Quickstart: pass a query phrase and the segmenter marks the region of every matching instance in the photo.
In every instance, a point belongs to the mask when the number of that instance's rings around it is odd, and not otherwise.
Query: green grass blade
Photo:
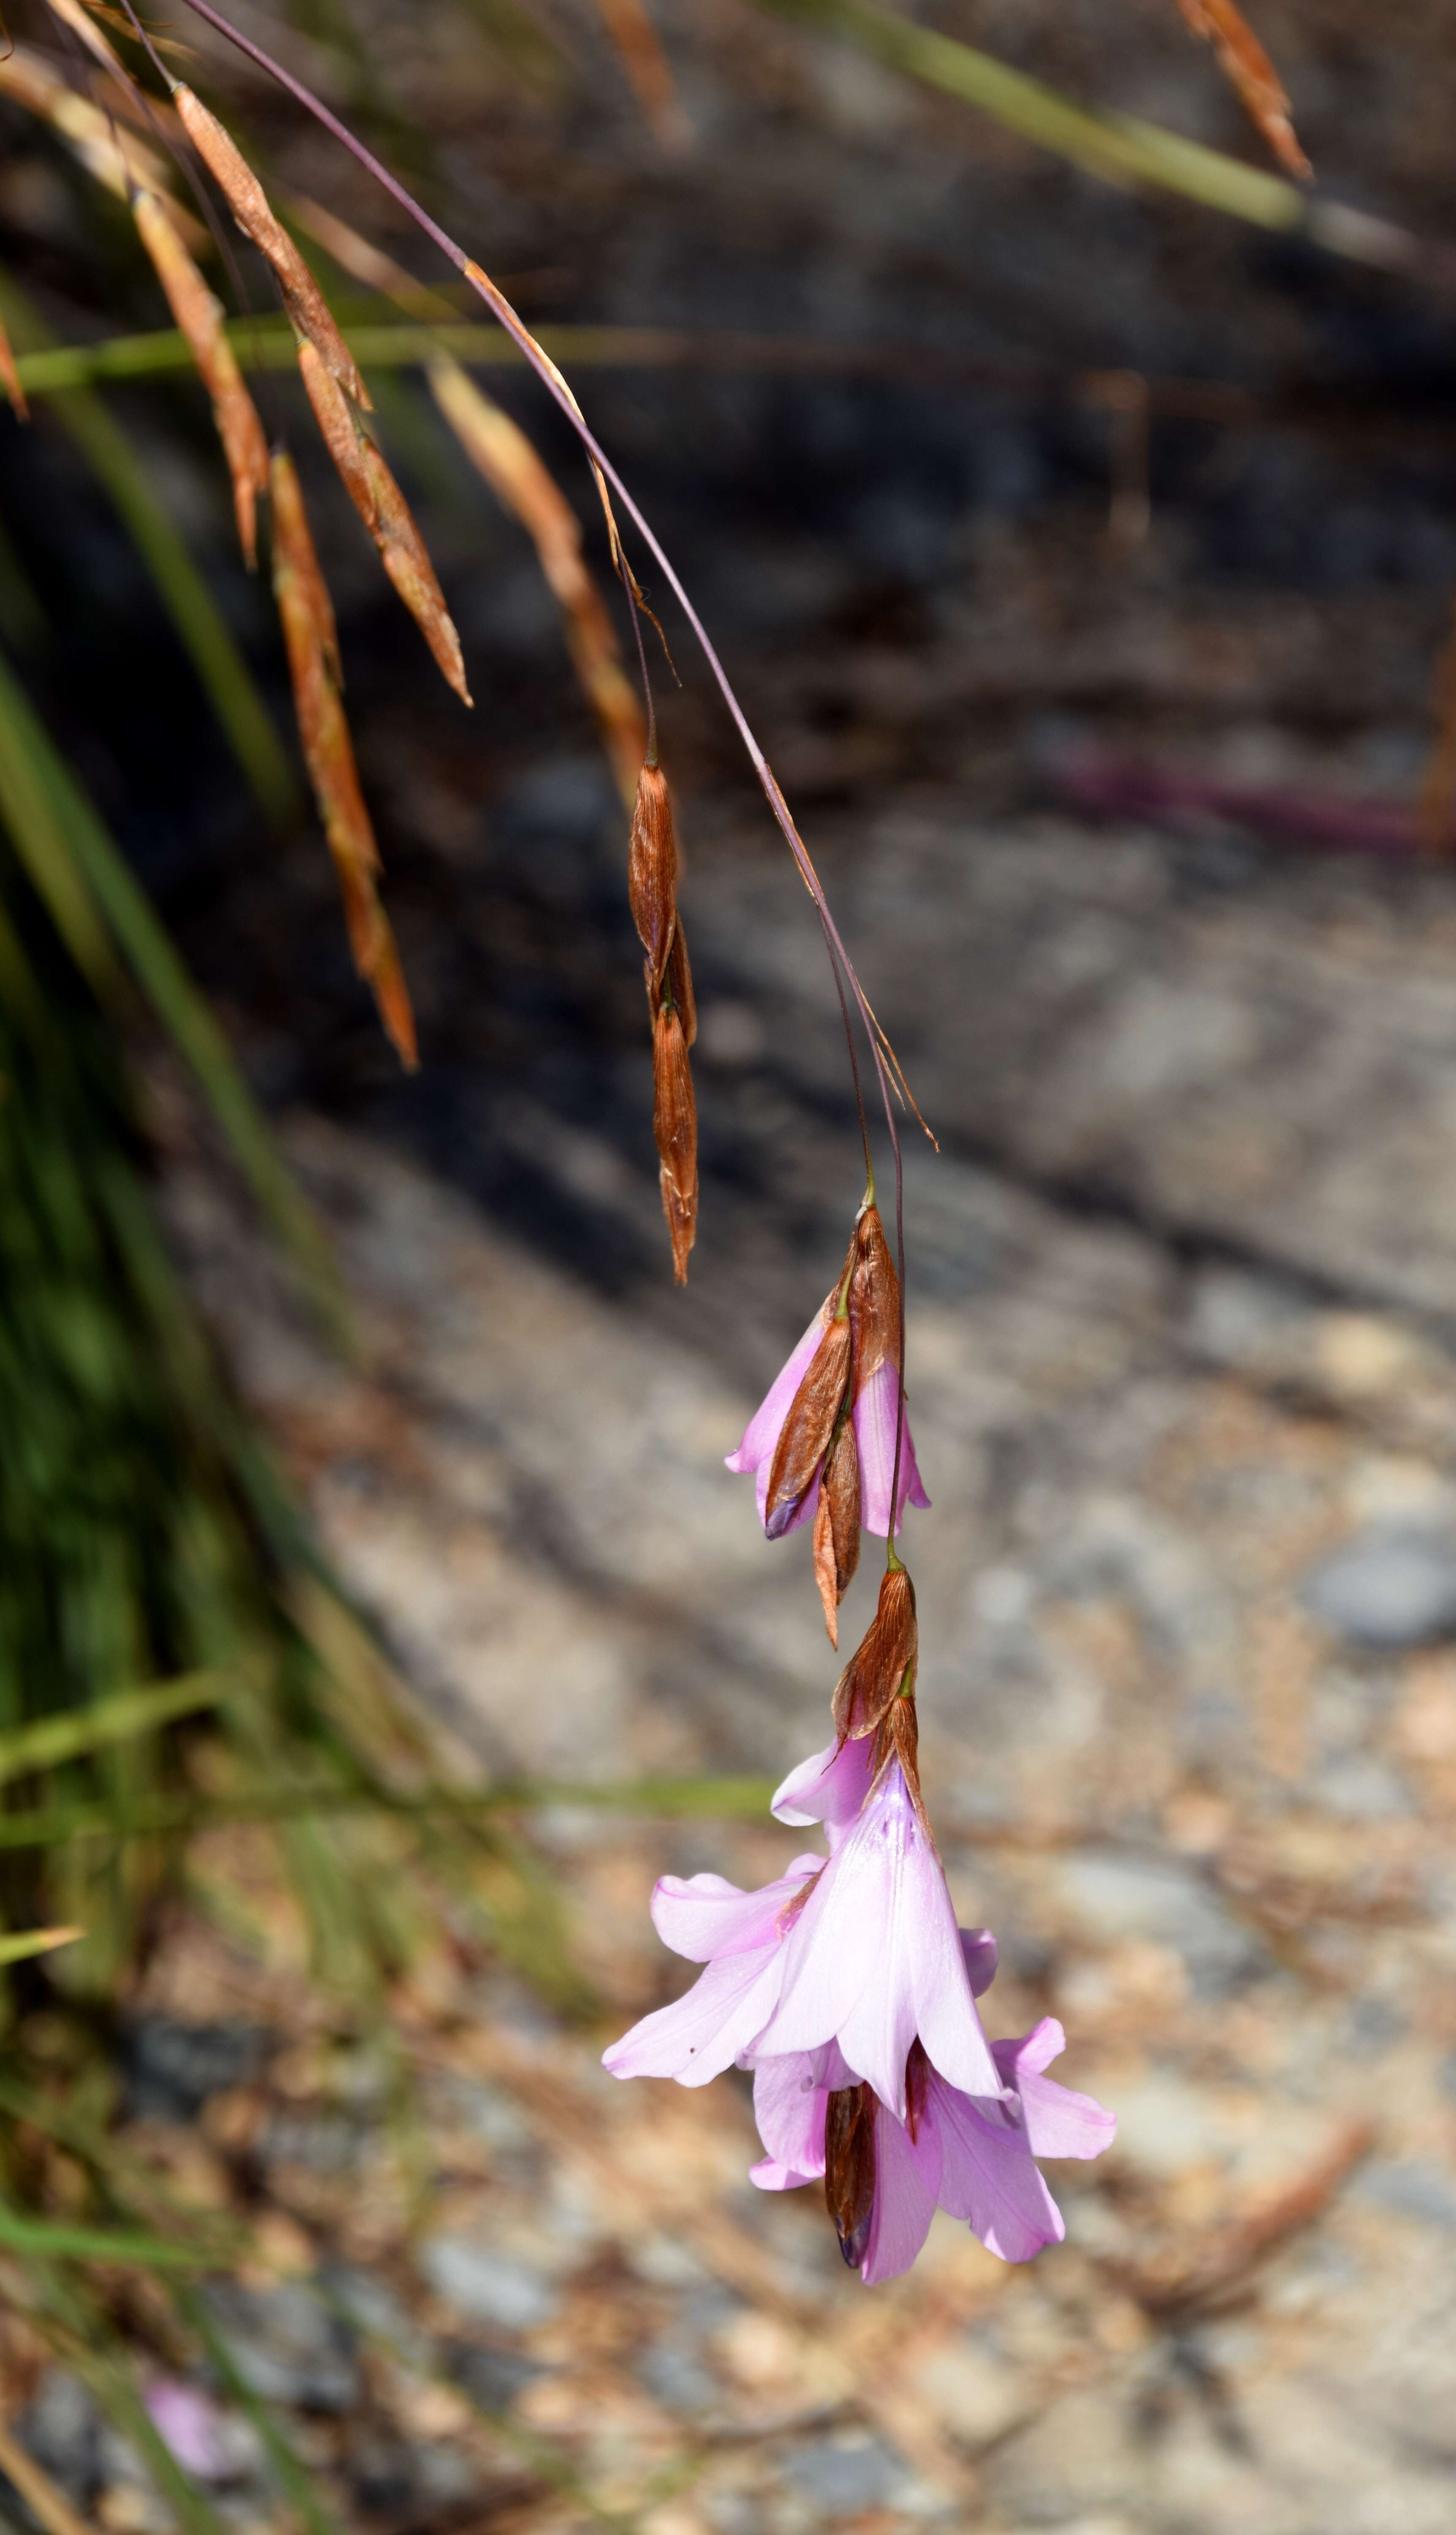
[[[175,1719],[218,1704],[226,1697],[229,1685],[222,1673],[201,1670],[172,1681],[117,1692],[86,1708],[58,1711],[0,1737],[0,1785],[19,1775],[49,1768],[101,1748],[149,1733]]]
[[[311,2479],[279,2426],[271,2408],[263,2402],[237,2365],[224,2335],[218,2331],[201,2295],[185,2286],[174,2293],[174,2303],[204,2348],[225,2389],[252,2422],[284,2494],[312,2535],[340,2535],[340,2522],[321,2502]]]
[[[269,818],[281,822],[297,811],[298,799],[291,764],[264,700],[204,579],[152,487],[124,431],[95,395],[78,386],[55,394],[57,415],[109,496],[142,558],[251,787]],[[0,311],[15,341],[36,347],[45,344],[48,329],[9,276],[0,277]]]
[[[0,1966],[42,1955],[77,1941],[85,1935],[85,1930],[78,1927],[33,1930],[0,1937]]]
[[[766,1812],[775,1783],[766,1777],[706,1776],[681,1779],[656,1778],[603,1783],[543,1779],[503,1781],[479,1791],[436,1788],[406,1796],[361,1785],[265,1789],[216,1800],[167,1795],[130,1806],[107,1807],[77,1802],[0,1815],[0,1850],[56,1847],[87,1836],[125,1838],[195,1832],[234,1824],[305,1822],[337,1814],[372,1813],[405,1822],[463,1821],[569,1805],[652,1818],[723,1820],[758,1817]]]
[[[99,908],[155,1014],[190,1068],[266,1213],[302,1268],[321,1312],[336,1329],[342,1323],[342,1300],[336,1269],[315,1216],[285,1167],[216,1020],[192,982],[168,936],[94,809],[63,762],[9,666],[0,658],[0,809],[30,869],[49,871],[63,857],[81,877],[92,906]]]
[[[209,2266],[208,2257],[192,2248],[130,2230],[86,2227],[31,2218],[0,2204],[0,2246],[23,2256],[90,2262],[103,2262],[156,2269],[198,2270]]]

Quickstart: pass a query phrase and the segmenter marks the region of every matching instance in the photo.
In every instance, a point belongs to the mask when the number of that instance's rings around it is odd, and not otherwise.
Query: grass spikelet
[[[366,445],[349,402],[312,339],[305,339],[297,346],[298,366],[314,415],[328,451],[360,518],[372,536],[378,532],[378,514],[375,492],[364,455]]]
[[[0,320],[0,381],[18,417],[25,422],[30,420],[30,408],[19,374],[14,351],[8,332]]]
[[[595,717],[624,802],[634,804],[645,747],[645,725],[640,702],[624,669],[618,642],[599,587],[583,557],[580,526],[576,516],[525,434],[474,382],[454,358],[441,354],[429,363],[428,379],[438,406],[473,465],[533,539],[544,577],[560,607],[567,644],[577,679]]]
[[[273,530],[273,585],[285,641],[301,743],[339,882],[355,968],[371,985],[386,1032],[407,1070],[419,1063],[413,1018],[393,934],[378,894],[381,858],[359,781],[349,732],[335,681],[337,652],[334,618],[308,526],[296,470],[286,453],[275,452],[270,464]]]
[[[1277,160],[1291,175],[1307,180],[1313,172],[1293,129],[1289,97],[1267,52],[1234,0],[1178,0],[1183,16],[1192,32],[1213,46],[1219,65]]]
[[[212,402],[213,416],[230,472],[240,543],[250,571],[256,564],[256,503],[269,484],[269,451],[262,424],[224,331],[224,313],[181,240],[164,207],[155,195],[140,192],[133,205],[137,226],[180,331],[185,336]]]
[[[643,0],[597,0],[598,13],[622,60],[624,69],[657,140],[665,149],[682,150],[692,141],[692,133],[662,42]]]
[[[444,677],[467,707],[473,702],[465,681],[461,647],[421,533],[394,477],[378,449],[367,439],[363,444],[364,464],[375,504],[375,537],[386,571],[403,602],[414,617]]]
[[[273,215],[261,183],[224,128],[184,82],[173,88],[173,102],[186,132],[219,186],[238,225],[273,268],[289,317],[299,334],[313,343],[326,369],[366,411],[372,404],[363,381],[309,267]]]

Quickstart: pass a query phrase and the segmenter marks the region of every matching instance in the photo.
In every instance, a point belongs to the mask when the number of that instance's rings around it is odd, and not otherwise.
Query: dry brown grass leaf
[[[440,354],[430,362],[428,376],[436,402],[471,463],[534,541],[542,571],[562,612],[566,637],[576,673],[598,723],[622,797],[629,807],[635,802],[639,769],[645,752],[645,725],[640,700],[623,668],[621,651],[602,594],[583,557],[580,526],[577,518],[523,431],[476,386],[455,359]]]
[[[621,57],[628,78],[659,142],[667,149],[682,150],[692,142],[692,130],[659,35],[643,0],[595,0],[601,19]]]
[[[47,0],[52,12],[79,39],[106,71],[125,84],[129,84],[128,75],[116,52],[80,0]]]
[[[372,403],[363,381],[309,267],[273,213],[263,187],[224,128],[184,82],[173,88],[173,102],[186,132],[222,191],[237,224],[273,266],[294,330],[313,344],[329,372],[358,404],[369,410]]]
[[[178,327],[185,336],[210,397],[231,478],[240,542],[250,570],[256,565],[256,503],[269,484],[269,450],[263,427],[224,330],[224,312],[180,238],[157,197],[139,191],[132,206],[139,232],[154,268]]]
[[[44,58],[19,43],[0,62],[0,96],[8,97],[55,131],[90,174],[121,200],[128,200],[133,187],[146,187],[165,202],[168,216],[191,246],[206,246],[206,230],[169,197],[170,171],[155,151],[60,78]]]
[[[333,668],[337,656],[334,618],[307,521],[296,470],[287,455],[275,452],[271,466],[273,535],[273,586],[283,631],[302,747],[340,887],[355,967],[371,986],[386,1030],[405,1067],[413,1071],[418,1062],[413,1017],[393,934],[377,891],[381,859],[359,780],[349,732]]]
[[[30,409],[17,366],[14,350],[4,324],[0,321],[0,379],[19,419],[30,420]]]
[[[1193,32],[1213,45],[1220,66],[1251,119],[1282,165],[1295,177],[1306,180],[1313,172],[1294,131],[1288,95],[1267,52],[1234,0],[1178,0],[1183,16]]]

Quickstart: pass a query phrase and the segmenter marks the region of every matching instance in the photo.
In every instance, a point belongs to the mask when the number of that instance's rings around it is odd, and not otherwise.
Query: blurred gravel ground
[[[842,2271],[817,2195],[757,2196],[746,2088],[615,2087],[583,2039],[510,1990],[406,2007],[431,2077],[436,2200],[414,2289],[405,2286],[375,2133],[246,2090],[268,2191],[321,2258],[389,2282],[434,2356],[516,2426],[562,2442],[594,2498],[657,2535],[975,2523],[999,2535],[1446,2535],[1456,2509],[1456,1883],[1448,1842],[1456,1799],[1456,1378],[1449,1320],[1456,1000],[1445,875],[1283,862],[1234,840],[1090,833],[1049,816],[976,828],[931,794],[817,837],[849,933],[944,1149],[909,1154],[911,1407],[934,1508],[910,1531],[922,1612],[926,1779],[963,1919],[1001,1932],[992,2030],[1063,2017],[1066,2076],[1118,2110],[1115,2153],[1058,2178],[1069,2242],[1026,2271],[1003,2268],[943,2218],[910,2280],[871,2294]],[[589,1775],[786,1765],[821,1740],[835,1666],[819,1627],[803,1540],[767,1549],[720,1457],[829,1277],[856,1196],[828,997],[799,885],[729,818],[695,846],[686,907],[718,988],[704,1003],[702,1268],[685,1299],[668,1288],[646,1163],[546,1113],[515,1120],[535,1169],[651,1265],[604,1286],[555,1268],[396,1148],[300,1115],[292,1151],[335,1230],[361,1314],[362,1360],[346,1373],[312,1352],[206,1174],[177,1169],[174,1216],[243,1375],[304,1478],[329,1549],[438,1713],[493,1767]],[[582,1961],[621,2021],[683,1985],[644,1914],[653,1875],[709,1866],[760,1881],[790,1853],[773,1827],[625,1823],[578,1808],[538,1825],[572,1899]],[[581,2503],[532,2491],[527,2450],[490,2501],[460,2462],[459,2524],[579,2523]],[[395,2404],[401,2523],[455,2524],[417,2486],[455,2448]],[[215,2016],[226,1981],[185,1943],[157,1963],[150,2012]],[[844,1618],[851,1643],[874,1587],[861,1577]]]

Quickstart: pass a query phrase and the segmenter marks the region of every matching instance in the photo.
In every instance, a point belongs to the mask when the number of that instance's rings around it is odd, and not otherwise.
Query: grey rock
[[[1323,1625],[1357,1644],[1378,1649],[1406,1648],[1440,1638],[1456,1627],[1456,1548],[1435,1533],[1400,1526],[1372,1525],[1312,1571],[1300,1591],[1304,1607]]]
[[[206,2292],[214,2319],[243,2380],[263,2399],[297,2404],[301,2409],[335,2413],[349,2409],[358,2398],[361,2383],[353,2353],[353,2336],[347,2326],[303,2286],[289,2282],[265,2290],[249,2290],[231,2282],[220,2282]]]
[[[650,2393],[669,2408],[694,2415],[719,2409],[720,2391],[709,2372],[692,2350],[677,2339],[663,2339],[645,2349],[637,2362],[637,2373]]]
[[[879,2441],[863,2434],[847,2433],[840,2436],[809,2442],[788,2452],[784,2460],[787,2477],[826,2519],[853,2517],[889,2504],[907,2477],[905,2468],[892,2451]]]
[[[1365,2167],[1354,2188],[1361,2198],[1378,2203],[1404,2217],[1448,2230],[1456,2227],[1456,2185],[1443,2167],[1422,2160],[1382,2160]]]
[[[447,2346],[443,2355],[447,2371],[471,2401],[488,2413],[506,2412],[523,2386],[545,2372],[539,2363],[519,2353],[504,2351],[477,2343],[454,2343]]]
[[[62,2370],[51,2370],[15,2426],[20,2442],[72,2500],[85,2506],[92,2500],[103,2479],[102,2420],[85,2384]],[[6,2502],[10,2502],[10,2485],[3,2484]]]
[[[460,2238],[439,2237],[423,2246],[419,2262],[430,2287],[461,2312],[510,2331],[527,2331],[546,2321],[559,2304],[554,2286],[541,2271],[519,2259]]]
[[[123,2031],[123,2060],[128,2082],[128,2111],[137,2118],[175,2121],[191,2121],[210,2096],[258,2076],[273,2048],[273,2038],[264,2028],[238,2023],[197,2024],[158,2016],[131,2019]]]
[[[1063,1860],[1056,1873],[1060,1893],[1084,1934],[1105,1943],[1142,1937],[1169,1945],[1184,1959],[1194,1996],[1217,1999],[1258,1974],[1267,1958],[1257,1939],[1229,1916],[1218,1900],[1189,1871],[1163,1861],[1089,1849]]]

